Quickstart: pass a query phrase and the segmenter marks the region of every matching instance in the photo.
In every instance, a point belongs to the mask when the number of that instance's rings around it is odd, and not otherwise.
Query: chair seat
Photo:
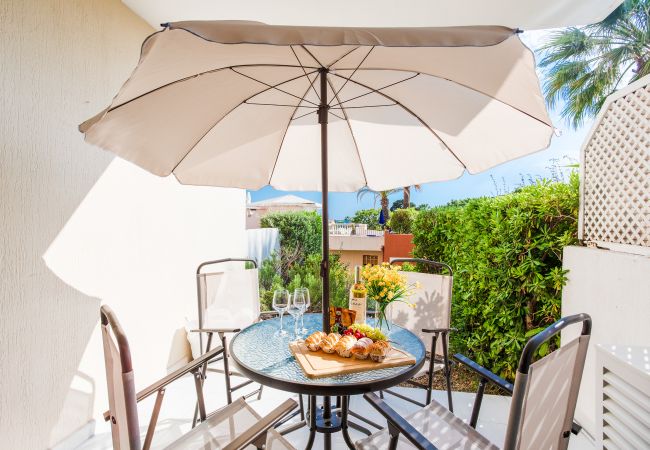
[[[440,450],[460,449],[473,450],[499,450],[497,446],[492,443],[460,419],[439,403],[434,400],[427,406],[419,410],[406,418],[410,424]],[[389,440],[389,430],[385,429],[357,442],[355,446],[360,450],[376,450],[388,448]],[[416,448],[400,433],[398,449],[411,449]]]
[[[259,421],[262,418],[247,404],[242,397],[229,405],[217,411],[186,434],[165,448],[169,450],[193,449],[214,450],[222,448]]]

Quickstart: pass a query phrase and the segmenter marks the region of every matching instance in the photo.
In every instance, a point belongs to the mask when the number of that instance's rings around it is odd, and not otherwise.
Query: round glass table
[[[244,329],[233,338],[230,345],[230,355],[242,374],[260,384],[282,390],[309,396],[309,411],[315,411],[315,414],[308,414],[309,422],[301,425],[309,425],[310,430],[309,449],[313,443],[315,432],[325,433],[325,448],[330,448],[332,432],[342,431],[347,445],[353,448],[353,444],[347,432],[348,425],[369,434],[368,430],[348,420],[348,414],[364,420],[358,415],[348,410],[349,396],[386,389],[409,379],[419,371],[425,362],[425,346],[418,336],[399,326],[391,323],[389,339],[394,347],[399,348],[413,355],[416,361],[413,365],[362,372],[315,379],[307,377],[289,349],[289,342],[296,338],[293,334],[293,319],[285,316],[284,325],[289,336],[281,337],[276,334],[280,326],[278,318],[258,322]],[[314,332],[322,329],[322,314],[305,314],[304,319],[305,328],[309,331],[303,338]],[[323,396],[323,405],[319,408],[315,407],[317,396]],[[330,397],[337,397],[337,406],[332,408]],[[368,323],[373,326],[374,321],[369,318]]]

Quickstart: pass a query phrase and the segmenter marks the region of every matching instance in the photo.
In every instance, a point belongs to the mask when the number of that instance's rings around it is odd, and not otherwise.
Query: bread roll
[[[337,333],[331,333],[321,341],[320,346],[321,350],[327,353],[333,353],[335,352],[334,348],[337,343],[341,338],[341,335]]]
[[[388,355],[391,349],[391,345],[386,341],[375,341],[370,347],[370,352],[369,350],[370,357],[373,361],[378,362],[382,362]]]
[[[305,339],[305,344],[309,350],[314,352],[320,350],[320,345],[323,339],[327,337],[327,334],[321,331],[316,331],[318,332],[313,333]]]
[[[346,335],[341,338],[337,343],[333,349],[339,354],[339,356],[348,358],[351,357],[351,351],[355,344],[356,344],[357,340],[354,336],[350,335]]]
[[[356,342],[355,345],[351,350],[351,355],[357,359],[364,360],[362,359],[367,359],[369,355],[370,347],[373,343],[372,339],[365,337],[363,337]]]

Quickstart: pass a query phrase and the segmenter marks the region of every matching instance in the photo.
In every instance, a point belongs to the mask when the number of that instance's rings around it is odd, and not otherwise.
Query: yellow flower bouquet
[[[392,302],[399,301],[403,302],[412,307],[416,306],[406,300],[408,297],[417,286],[415,285],[408,285],[406,278],[400,271],[400,266],[383,263],[380,265],[365,265],[360,274],[365,282],[368,298],[376,302],[377,317],[380,330],[385,325],[388,330],[389,326],[386,316],[386,309]]]

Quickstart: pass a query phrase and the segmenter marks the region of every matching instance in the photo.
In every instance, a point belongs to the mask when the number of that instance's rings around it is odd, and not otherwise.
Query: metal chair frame
[[[399,398],[417,405],[423,407],[427,405],[431,402],[432,394],[433,377],[435,372],[435,366],[436,362],[443,364],[442,372],[446,382],[448,406],[449,410],[453,413],[453,404],[451,386],[451,368],[453,363],[449,356],[449,335],[454,329],[450,328],[424,329],[420,330],[424,333],[431,334],[431,345],[428,357],[429,362],[427,374],[428,374],[428,381],[426,384],[417,382],[413,380],[408,380],[409,384],[415,387],[425,389],[426,391],[426,401],[423,403],[403,395],[390,389],[380,391],[380,397],[383,398],[383,394],[387,393]],[[406,262],[420,264],[433,269],[442,269],[446,270],[451,278],[450,294],[453,294],[453,271],[449,265],[445,263],[418,258],[391,258],[389,263],[401,263]],[[437,341],[442,340],[443,355],[442,360],[436,357]],[[450,297],[449,302],[449,317],[451,323],[451,304],[452,300]]]
[[[198,316],[199,328],[191,331],[199,333],[200,341],[200,345],[202,353],[208,353],[211,349],[211,345],[214,339],[214,334],[217,334],[220,344],[220,348],[224,350],[220,356],[209,362],[213,362],[223,361],[224,369],[214,368],[209,368],[207,361],[203,366],[201,370],[201,380],[202,384],[207,376],[207,371],[224,374],[225,380],[226,397],[228,404],[232,403],[232,394],[238,390],[253,383],[253,381],[249,379],[239,384],[232,386],[230,377],[234,375],[245,378],[241,373],[231,370],[227,348],[227,333],[237,333],[242,330],[238,328],[204,328],[203,306],[201,302],[201,286],[200,275],[204,274],[203,269],[207,266],[232,262],[242,262],[252,264],[253,268],[257,268],[258,264],[254,259],[248,258],[226,258],[222,259],[207,261],[202,263],[198,266],[196,271]],[[299,397],[299,409],[283,419],[280,423],[276,424],[277,427],[299,414],[304,420],[304,411],[302,394]],[[257,400],[261,399],[264,385],[260,385],[258,389],[244,395],[243,398],[246,399],[257,394]],[[277,311],[260,311],[257,321],[261,321],[263,316],[277,315]],[[194,414],[193,426],[197,423],[199,406],[197,402]],[[205,350],[203,347],[203,333],[207,334],[207,340]]]
[[[509,418],[507,426],[504,449],[513,450],[517,448],[528,379],[528,374],[534,355],[541,345],[549,340],[569,325],[581,323],[582,327],[581,336],[589,336],[591,332],[591,317],[587,314],[582,313],[562,318],[529,340],[523,350],[520,358],[515,385],[510,383],[468,358],[460,354],[453,355],[455,359],[468,367],[480,376],[480,382],[469,425],[473,428],[476,427],[485,385],[489,382],[498,386],[513,395]],[[396,450],[400,432],[419,450],[437,450],[436,446],[412,426],[412,425],[389,406],[379,397],[373,393],[366,393],[363,397],[387,419],[390,439],[389,450]],[[572,421],[571,429],[562,433],[567,445],[570,434],[578,434],[581,427]]]
[[[100,315],[101,325],[110,328],[115,338],[120,357],[123,378],[124,398],[126,413],[126,424],[130,450],[148,450],[151,446],[159,414],[166,389],[173,382],[188,374],[193,374],[196,391],[200,421],[202,422],[230,406],[228,405],[207,415],[202,387],[201,368],[224,352],[223,348],[217,348],[209,351],[149,386],[136,393],[132,374],[133,370],[130,349],[126,336],[119,322],[110,307],[103,305],[100,309]],[[267,431],[298,406],[294,400],[287,400],[257,423],[240,435],[223,449],[231,450],[238,449],[253,445],[261,449],[266,436]],[[141,445],[137,403],[156,393],[156,398],[143,445]],[[111,421],[111,425],[118,428],[122,425],[110,411],[103,412],[104,421]],[[113,443],[118,449],[120,444]]]
[[[201,383],[203,384],[207,376],[207,371],[224,374],[227,403],[232,403],[232,396],[234,392],[253,383],[253,380],[247,380],[232,387],[231,376],[245,377],[239,373],[231,370],[227,348],[227,333],[236,333],[242,330],[238,328],[204,328],[203,306],[201,300],[201,285],[200,276],[204,274],[202,271],[206,266],[231,262],[238,262],[251,263],[255,269],[258,267],[257,263],[254,259],[246,258],[225,258],[223,259],[213,260],[204,262],[199,265],[196,270],[197,294],[198,318],[199,328],[189,331],[199,333],[200,346],[202,354],[210,352],[214,334],[217,334],[220,344],[219,348],[223,350],[220,354],[220,356],[209,362],[223,361],[223,369],[208,367],[208,361],[206,361],[201,370]],[[253,396],[257,394],[257,398],[261,399],[263,388],[261,384],[259,388],[243,396],[245,399]],[[198,402],[194,413],[193,426],[197,423],[199,408]],[[205,349],[203,345],[203,335],[207,334],[207,340]]]

